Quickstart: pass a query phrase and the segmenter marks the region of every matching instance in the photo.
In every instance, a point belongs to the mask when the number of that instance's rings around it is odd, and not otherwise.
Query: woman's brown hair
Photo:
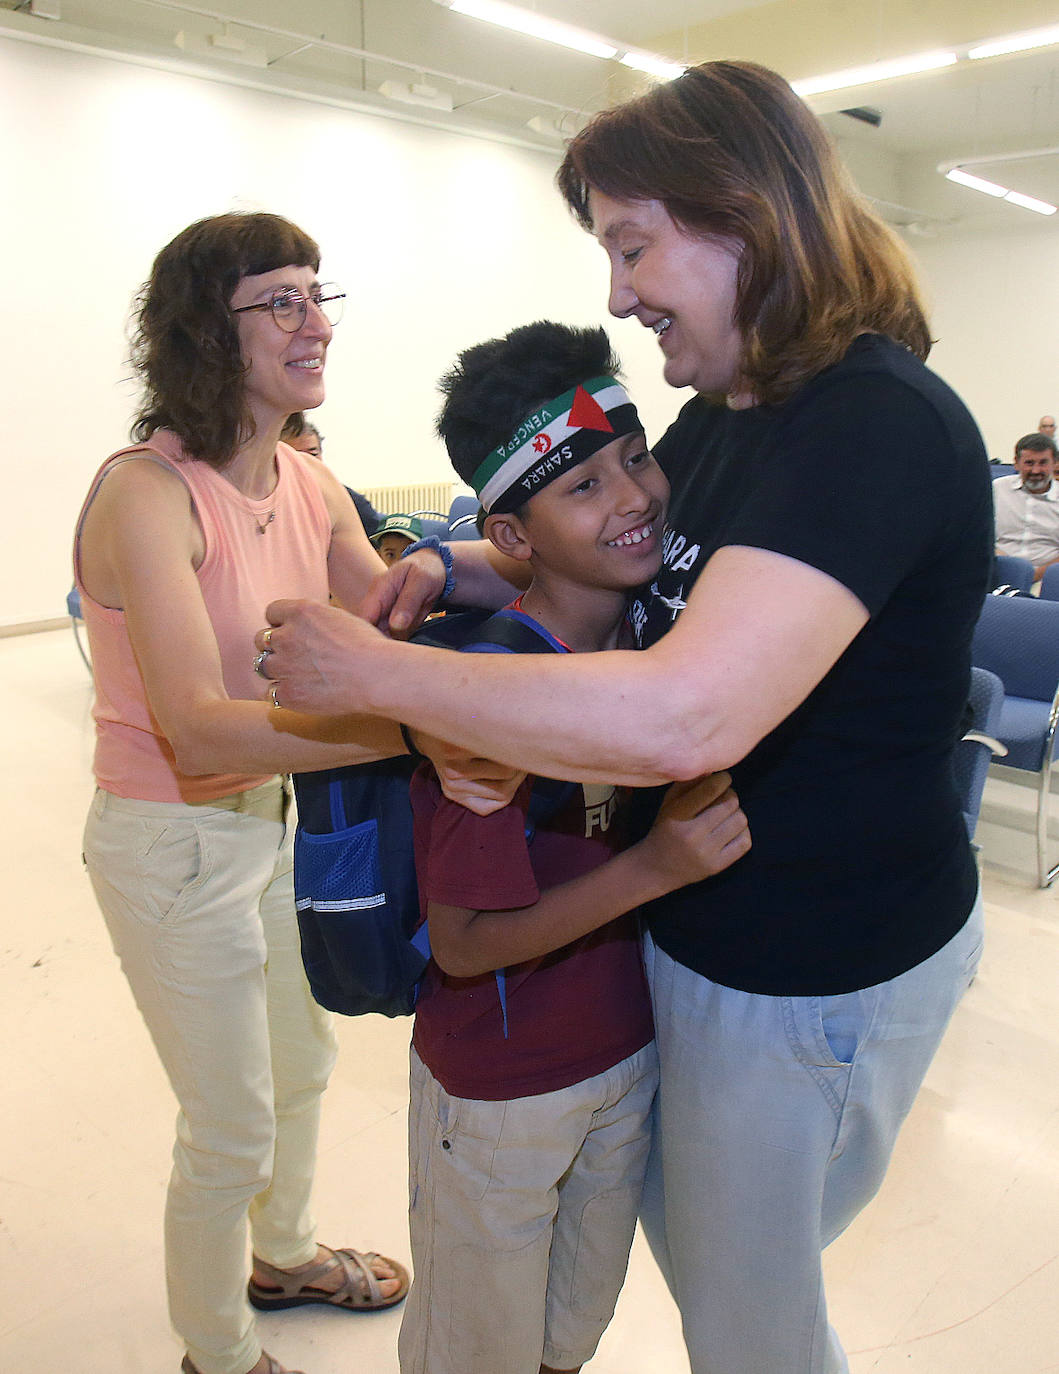
[[[779,403],[823,369],[841,359],[856,336],[868,330],[889,336],[923,359],[930,350],[929,329],[909,258],[900,242],[854,190],[823,127],[780,75],[749,62],[706,62],[638,98],[599,115],[571,142],[557,177],[560,190],[583,227],[592,230],[589,194],[592,188],[621,201],[660,201],[677,225],[694,236],[726,238],[743,245],[734,318],[745,342],[739,384],[763,403]]]
[[[144,400],[131,432],[141,442],[162,427],[175,431],[190,455],[222,468],[255,430],[243,392],[245,372],[236,320],[229,304],[240,278],[290,266],[309,266],[318,271],[320,254],[316,243],[295,225],[276,215],[263,213],[235,212],[200,220],[184,230],[156,256],[150,276],[137,297],[131,360],[144,384]]]

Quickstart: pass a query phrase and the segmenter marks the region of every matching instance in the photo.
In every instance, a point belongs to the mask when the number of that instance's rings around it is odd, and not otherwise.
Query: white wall
[[[8,499],[0,550],[0,628],[61,615],[68,586],[70,529],[95,465],[125,440],[136,394],[124,363],[127,308],[157,249],[192,219],[234,207],[275,209],[302,224],[323,245],[323,273],[344,283],[350,299],[328,360],[329,399],[318,415],[331,465],[351,486],[442,479],[450,469],[432,433],[436,379],[462,347],[531,319],[549,317],[576,323],[608,322],[651,435],[659,433],[685,397],[664,387],[654,339],[634,322],[607,321],[605,258],[573,224],[552,185],[555,155],[12,39],[0,39],[0,259],[3,265],[0,371]],[[1059,226],[1013,222],[1010,232],[944,228],[938,240],[911,239],[931,302],[937,344],[931,363],[963,396],[983,427],[990,453],[1003,457],[1044,411],[1059,412]],[[861,147],[843,145],[859,184],[870,194],[913,203],[890,158],[865,159]]]
[[[977,419],[990,455],[1010,462],[1016,439],[1035,429],[1042,413],[1059,414],[1059,229],[1049,224],[1040,229],[1034,224],[1008,232],[948,233],[933,240],[913,239],[911,243],[928,293],[935,344],[929,364],[956,389]]]
[[[330,465],[352,486],[447,478],[451,469],[432,432],[437,378],[461,348],[537,317],[582,324],[605,322],[605,256],[573,223],[552,185],[556,156],[83,54],[0,38],[0,181],[5,201],[0,217],[3,317],[0,352],[8,499],[0,550],[0,627],[62,615],[70,578],[70,536],[78,507],[95,466],[125,441],[137,391],[127,378],[125,324],[130,301],[158,249],[192,219],[231,208],[264,208],[287,215],[311,232],[323,248],[322,273],[344,284],[350,297],[327,362],[329,399],[319,413]],[[633,323],[611,323],[650,433],[659,431],[683,400],[661,382],[654,339]]]

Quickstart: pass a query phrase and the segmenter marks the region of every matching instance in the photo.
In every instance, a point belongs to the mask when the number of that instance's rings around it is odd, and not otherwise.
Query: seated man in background
[[[1023,436],[1015,446],[1015,474],[997,479],[993,484],[996,535],[995,550],[997,554],[1025,558],[1034,565],[1034,580],[1039,581],[1048,565],[1059,561],[1059,487],[1054,481],[1057,447],[1054,439],[1039,432]]]
[[[1056,418],[1052,415],[1044,415],[1039,419],[1038,432],[1054,440],[1056,431]]]

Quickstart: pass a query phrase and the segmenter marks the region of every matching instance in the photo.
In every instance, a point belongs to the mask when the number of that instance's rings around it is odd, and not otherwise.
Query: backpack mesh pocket
[[[371,1011],[391,1016],[409,1014],[414,1004],[415,985],[425,966],[425,958],[411,946],[389,907],[381,875],[377,822],[372,820],[329,834],[312,834],[298,830],[295,842],[295,892],[303,960],[314,999],[329,1009],[349,1016]]]

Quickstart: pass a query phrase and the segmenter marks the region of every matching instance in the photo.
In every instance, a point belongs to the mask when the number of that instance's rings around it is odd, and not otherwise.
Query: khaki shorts
[[[657,1058],[654,1042],[604,1073],[560,1091],[500,1102],[463,1099],[448,1095],[412,1050],[410,1114],[410,1226],[415,1277],[405,1310],[399,1345],[402,1374],[537,1374],[542,1361],[556,1368],[572,1368],[590,1359],[612,1315],[623,1282],[637,1218],[650,1139],[651,1110],[657,1087]]]

